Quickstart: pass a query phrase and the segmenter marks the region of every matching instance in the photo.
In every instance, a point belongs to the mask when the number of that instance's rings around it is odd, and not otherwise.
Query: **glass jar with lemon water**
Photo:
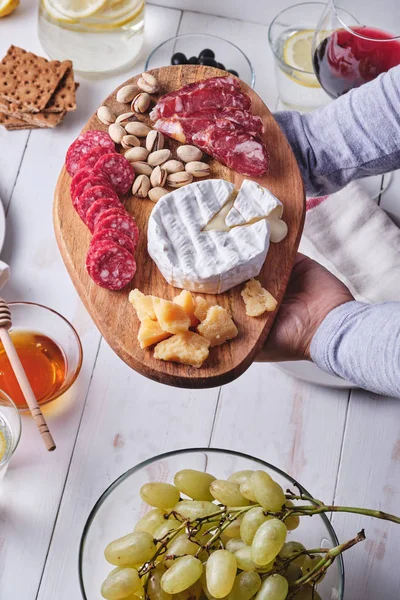
[[[73,61],[74,69],[82,74],[97,74],[115,71],[133,64],[139,54],[143,41],[144,16],[145,0],[40,0],[38,29],[41,43],[45,51],[52,59],[61,60],[69,59]]]
[[[299,4],[284,10],[274,19],[269,28],[269,42],[275,58],[276,74],[280,99],[283,104],[289,108],[304,111],[311,110],[328,102],[329,97],[320,86],[313,69],[312,58],[312,45],[316,27],[322,14],[325,4],[316,2]]]

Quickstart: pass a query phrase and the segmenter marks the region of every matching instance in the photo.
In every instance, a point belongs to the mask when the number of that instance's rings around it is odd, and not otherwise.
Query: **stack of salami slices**
[[[181,142],[195,145],[238,173],[254,177],[260,177],[267,171],[269,163],[268,153],[261,137],[264,130],[261,118],[251,113],[251,98],[240,89],[239,79],[232,76],[212,78],[188,85],[176,91],[164,95],[150,113],[150,118],[155,121],[154,128],[168,136]]]
[[[90,230],[93,235],[86,258],[86,267],[90,276],[96,284],[110,290],[119,290],[125,287],[135,275],[136,267],[134,256],[139,236],[139,231],[134,219],[124,208],[122,198],[131,188],[134,178],[134,173],[131,165],[124,157],[116,152],[114,143],[107,132],[89,130],[80,135],[69,148],[66,157],[66,168],[71,177],[70,191],[73,205],[80,217]]]

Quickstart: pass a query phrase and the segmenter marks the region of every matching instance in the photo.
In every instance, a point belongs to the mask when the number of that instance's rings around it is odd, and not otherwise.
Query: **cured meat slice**
[[[260,177],[268,170],[269,160],[268,154],[264,144],[261,140],[242,130],[235,130],[219,128],[214,126],[211,126],[204,131],[196,133],[193,137],[193,143],[206,152],[238,173],[249,176],[256,177]]]
[[[73,198],[75,194],[75,190],[77,186],[82,180],[87,178],[91,176],[93,173],[92,169],[88,168],[78,170],[72,178],[70,185],[70,194]]]
[[[111,209],[103,213],[97,221],[94,232],[96,233],[105,229],[113,229],[123,233],[131,237],[136,246],[139,238],[139,230],[133,217],[126,211],[122,212],[115,209]]]
[[[192,93],[198,90],[205,89],[211,89],[222,88],[232,92],[236,90],[240,90],[240,85],[238,79],[230,75],[229,76],[219,77],[215,77],[207,79],[187,85],[179,89],[162,96],[157,104],[150,113],[150,118],[154,121],[162,115],[158,113],[162,103],[166,102],[183,94]]]
[[[82,157],[94,148],[98,146],[102,146],[108,148],[110,153],[115,151],[115,145],[108,133],[97,130],[89,130],[82,133],[70,146],[66,155],[66,169],[71,176],[75,174],[79,169],[79,163]]]
[[[86,167],[93,168],[99,158],[105,154],[110,153],[109,147],[101,146],[97,146],[82,156],[79,162],[79,168],[81,169]]]
[[[136,270],[136,261],[128,250],[111,240],[105,240],[99,241],[95,244],[91,244],[86,257],[86,266],[88,273],[94,282],[101,287],[115,291],[123,289],[134,277]]]
[[[136,246],[132,238],[125,234],[120,231],[113,229],[105,229],[99,231],[95,233],[91,241],[91,245],[95,245],[98,241],[110,240],[127,249],[130,254],[134,255],[135,250]]]
[[[91,173],[89,176],[81,180],[74,188],[73,194],[71,188],[71,196],[74,206],[79,196],[88,189],[97,186],[104,186],[110,190],[110,196],[116,194],[110,182],[104,175]]]
[[[119,201],[118,197],[114,191],[110,188],[100,185],[92,187],[85,190],[81,195],[77,196],[74,206],[79,215],[82,220],[86,223],[86,214],[88,210],[93,203],[100,198],[107,197],[115,197],[116,200]],[[121,207],[123,209],[122,204]]]
[[[102,156],[99,159],[96,163],[94,169],[95,172],[100,172],[106,175],[110,180],[114,188],[119,195],[125,195],[130,189],[135,177],[133,168],[126,158],[123,156],[113,152]]]
[[[91,232],[93,233],[96,223],[98,219],[106,210],[114,208],[121,210],[124,210],[123,206],[120,200],[113,197],[102,197],[94,201],[92,205],[88,209],[85,218],[86,224]]]

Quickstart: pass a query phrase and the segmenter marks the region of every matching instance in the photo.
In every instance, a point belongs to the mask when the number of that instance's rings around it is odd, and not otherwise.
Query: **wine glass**
[[[398,0],[369,0],[363,4],[359,14],[354,15],[348,11],[354,9],[354,0],[329,0],[324,10],[316,29],[313,42],[313,64],[316,75],[322,87],[332,98],[336,98],[357,87],[374,79],[379,75],[400,64],[400,26],[398,31],[392,31],[395,21],[393,17],[398,14]]]

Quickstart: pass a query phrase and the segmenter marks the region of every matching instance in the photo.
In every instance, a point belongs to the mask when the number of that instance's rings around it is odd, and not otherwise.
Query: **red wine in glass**
[[[379,75],[393,67],[400,64],[400,40],[393,39],[393,35],[377,28],[362,26],[353,26],[350,30],[338,29],[326,38],[317,46],[313,58],[314,69],[321,86],[333,98],[337,98],[350,90],[374,79]]]

